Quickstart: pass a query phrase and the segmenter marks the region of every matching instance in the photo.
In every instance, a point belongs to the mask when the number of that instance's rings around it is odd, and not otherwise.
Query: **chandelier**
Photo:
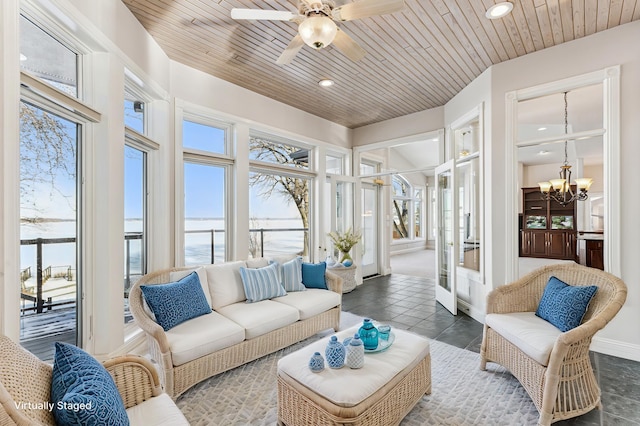
[[[583,201],[588,198],[588,191],[592,183],[592,178],[578,178],[574,180],[578,191],[574,193],[571,187],[571,166],[568,162],[568,139],[564,139],[564,163],[560,168],[559,179],[552,179],[546,182],[538,182],[543,199],[548,200],[553,200],[564,206],[568,205],[576,200]],[[564,92],[564,131],[565,137],[568,133],[568,113],[567,92]]]

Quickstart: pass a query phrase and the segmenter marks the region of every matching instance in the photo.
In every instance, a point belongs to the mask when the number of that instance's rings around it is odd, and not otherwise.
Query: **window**
[[[295,253],[308,257],[310,249],[309,233],[310,219],[310,191],[312,175],[305,171],[309,168],[309,149],[274,137],[263,135],[253,135],[250,140],[251,171],[249,180],[250,190],[250,257],[271,256],[284,253],[289,254]],[[266,164],[274,164],[267,168]]]
[[[80,242],[78,237],[79,219],[79,185],[78,176],[81,127],[79,123],[36,105],[22,101],[20,105],[20,226],[21,309],[23,317],[21,321],[21,337],[26,348],[41,346],[50,333],[58,335],[57,340],[78,344],[76,338],[79,279],[77,259],[80,251]],[[52,319],[47,331],[43,332],[41,326],[48,322],[46,318],[39,322],[36,317],[55,306],[59,313],[65,312],[66,319],[58,324]],[[52,359],[52,352],[39,349],[34,352],[43,359]]]
[[[454,140],[456,157],[458,206],[458,226],[459,266],[475,271],[480,271],[481,257],[480,218],[480,159],[479,154],[480,144],[478,123],[477,119],[469,124],[454,130]]]
[[[223,154],[229,152],[230,126],[224,123],[188,115],[183,121],[183,132],[182,136],[184,153],[184,260],[185,265],[209,264],[226,260],[228,249],[228,236],[227,229],[228,171],[232,161]]]
[[[53,359],[53,347],[47,343],[54,334],[56,340],[81,346],[82,324],[82,272],[81,193],[83,135],[86,125],[101,115],[77,101],[80,93],[79,68],[80,55],[29,18],[20,16],[20,56],[21,70],[27,75],[21,76],[20,131],[20,232],[21,305],[20,332],[21,344],[43,360]],[[33,83],[43,90],[33,90]],[[51,90],[45,85],[51,85],[58,90]]]
[[[44,81],[69,95],[77,98],[79,94],[78,81],[78,55],[24,16],[20,18],[20,59],[21,69]]]
[[[344,157],[337,155],[327,154],[326,159],[326,174],[344,175],[344,166],[343,168]]]
[[[124,217],[125,221],[124,260],[125,264],[124,279],[125,323],[132,321],[128,306],[128,297],[131,286],[147,272],[147,252],[146,237],[147,221],[146,208],[147,192],[146,185],[147,153],[134,147],[126,145],[124,159]]]
[[[183,148],[196,150],[211,153],[226,154],[227,129],[206,124],[202,124],[194,121],[183,120]]]
[[[256,135],[251,136],[250,143],[250,149],[249,158],[251,160],[274,164],[284,167],[309,170],[309,160],[310,149],[303,147],[299,147],[288,141],[283,142],[272,136],[266,135]]]
[[[184,166],[184,190],[185,242],[184,265],[190,265],[211,264],[224,261],[226,257],[226,198],[225,193],[226,167],[209,164],[204,164],[185,161]]]
[[[423,233],[424,211],[423,188],[414,188],[410,182],[400,175],[393,175],[392,182],[392,203],[393,225],[393,240],[399,240],[420,238],[424,237]]]
[[[124,114],[125,126],[142,134],[145,134],[145,105],[143,101],[138,100],[132,95],[128,93],[125,93],[124,108]]]

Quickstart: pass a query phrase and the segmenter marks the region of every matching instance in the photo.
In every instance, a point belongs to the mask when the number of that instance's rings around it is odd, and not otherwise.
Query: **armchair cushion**
[[[140,287],[144,296],[145,300],[154,314],[158,323],[166,331],[185,321],[211,312],[211,308],[206,298],[198,277],[197,272],[193,272],[176,282],[156,285],[143,285]]]
[[[56,342],[51,387],[51,395],[53,406],[53,414],[58,424],[91,426],[96,425],[130,425],[124,404],[113,379],[107,370],[94,358],[84,351],[70,344]]]
[[[599,287],[595,286],[572,286],[567,284],[554,276],[551,276],[548,281],[536,312],[536,315],[552,324],[564,333],[580,325],[590,302]]]
[[[558,337],[561,333],[558,329],[548,322],[538,317],[532,312],[516,312],[518,313],[496,314],[487,314],[485,318],[485,323],[535,361],[544,366],[548,365],[551,352]]]
[[[188,424],[182,413],[169,396],[168,394],[162,392],[159,396],[146,400],[126,410],[130,422],[130,426],[146,426],[150,425],[159,426],[167,426],[188,425]]]

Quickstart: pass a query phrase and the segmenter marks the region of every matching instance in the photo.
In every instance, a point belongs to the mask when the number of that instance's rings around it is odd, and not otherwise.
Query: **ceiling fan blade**
[[[349,36],[343,31],[338,28],[338,30],[332,44],[346,56],[350,59],[355,62],[360,60],[366,55],[366,51],[360,46]]]
[[[233,8],[231,11],[231,18],[239,20],[274,20],[287,21],[291,20],[298,15],[288,11],[269,10],[255,9],[245,9]]]
[[[281,65],[285,65],[291,63],[299,51],[304,45],[304,42],[300,36],[301,35],[296,35],[289,44],[280,56],[276,62],[277,64]]]
[[[341,21],[345,21],[392,13],[404,9],[404,0],[360,0],[333,9],[332,16],[335,19]]]

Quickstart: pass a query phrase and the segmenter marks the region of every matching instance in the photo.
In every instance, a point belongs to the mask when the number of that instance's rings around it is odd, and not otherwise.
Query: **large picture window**
[[[310,191],[312,174],[305,173],[309,166],[309,150],[294,143],[260,135],[253,135],[250,140],[250,159],[253,160],[249,179],[250,191],[250,230],[249,253],[250,257],[272,256],[280,254],[298,254],[308,257],[310,250],[309,232],[310,220]],[[266,167],[266,163],[274,166]]]
[[[208,264],[225,261],[228,253],[227,232],[228,172],[231,161],[225,154],[229,151],[229,126],[218,122],[188,116],[183,121],[183,137],[184,161],[183,165],[184,197],[184,265]]]

